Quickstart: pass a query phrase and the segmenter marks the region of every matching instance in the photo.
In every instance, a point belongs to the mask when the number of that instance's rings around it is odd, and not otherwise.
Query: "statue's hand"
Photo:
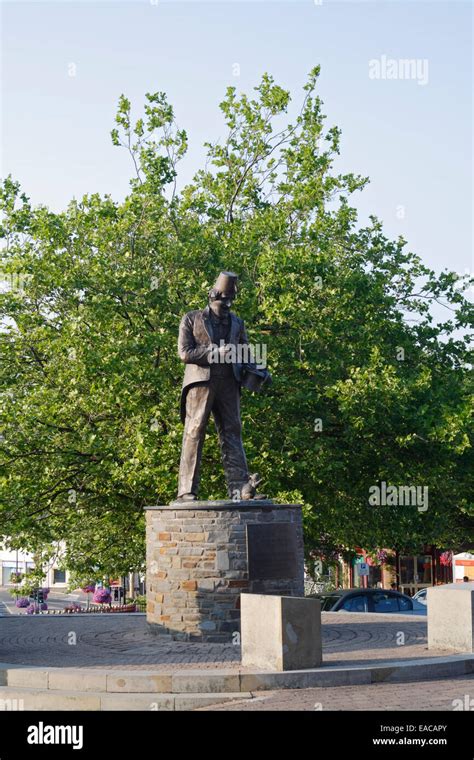
[[[223,358],[224,357],[230,353],[232,347],[230,344],[227,344],[223,345],[218,348],[218,352],[219,356]]]

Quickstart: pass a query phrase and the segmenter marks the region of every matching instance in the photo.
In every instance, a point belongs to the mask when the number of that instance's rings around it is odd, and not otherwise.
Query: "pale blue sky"
[[[328,124],[342,128],[341,169],[370,176],[371,184],[356,200],[363,222],[371,212],[383,219],[387,235],[404,234],[412,248],[437,270],[447,267],[461,272],[474,269],[472,238],[472,2],[336,2],[326,0],[320,5],[310,0],[195,2],[139,0],[124,2],[2,2],[2,176],[10,172],[35,203],[44,203],[58,210],[72,198],[87,192],[111,193],[118,200],[126,194],[132,170],[125,152],[113,147],[109,137],[120,92],[130,98],[138,116],[146,91],[164,90],[173,104],[179,125],[188,131],[190,150],[182,165],[181,185],[201,166],[202,142],[224,136],[218,105],[229,84],[249,93],[266,70],[293,95],[292,114],[300,103],[307,74],[314,65],[321,64],[320,89]],[[428,81],[424,86],[415,79],[394,80],[369,78],[369,61],[382,58],[428,60]],[[234,63],[240,64],[240,77],[233,76]],[[71,63],[76,65],[76,77],[68,76]]]

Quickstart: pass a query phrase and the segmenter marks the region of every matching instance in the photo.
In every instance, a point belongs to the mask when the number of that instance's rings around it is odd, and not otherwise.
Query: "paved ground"
[[[162,641],[148,632],[145,616],[126,616],[112,615],[52,617],[51,616],[0,616],[0,662],[40,666],[145,669],[156,666],[163,672],[175,670],[186,665],[203,668],[223,667],[239,668],[240,647],[233,645],[191,643]],[[325,662],[343,666],[410,659],[452,653],[427,651],[425,618],[409,616],[347,613],[323,613],[323,652]]]
[[[293,690],[284,690],[268,692],[248,701],[239,701],[197,709],[201,711],[328,711],[340,710],[403,711],[408,710],[433,711],[474,710],[474,675],[455,678],[405,684],[377,684],[358,686]]]

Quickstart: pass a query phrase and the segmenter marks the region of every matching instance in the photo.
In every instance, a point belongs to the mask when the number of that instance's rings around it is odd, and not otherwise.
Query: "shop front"
[[[398,587],[400,591],[411,596],[420,590],[431,586],[449,583],[453,582],[453,575],[452,552],[443,550],[430,546],[425,546],[423,552],[418,554],[410,554],[398,553],[397,558],[397,565]]]
[[[399,589],[401,592],[412,596],[420,590],[433,585],[433,560],[432,555],[399,555]]]

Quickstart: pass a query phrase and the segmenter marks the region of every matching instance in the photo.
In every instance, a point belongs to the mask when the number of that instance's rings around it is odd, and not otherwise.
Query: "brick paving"
[[[255,694],[255,699],[246,701],[238,701],[196,709],[199,711],[338,711],[342,710],[397,711],[452,711],[458,709],[474,711],[474,674],[451,679],[441,679],[405,684],[389,683],[342,687],[330,687],[295,690],[282,690]]]
[[[126,669],[133,670],[156,668],[161,672],[170,672],[184,667],[201,668],[238,668],[240,663],[240,647],[232,644],[193,643],[164,641],[148,632],[145,616],[79,615],[52,617],[45,615],[0,617],[0,662],[36,666]],[[323,654],[325,663],[341,666],[366,665],[382,661],[389,662],[452,653],[427,649],[426,618],[400,615],[386,615],[347,613],[323,613]]]

